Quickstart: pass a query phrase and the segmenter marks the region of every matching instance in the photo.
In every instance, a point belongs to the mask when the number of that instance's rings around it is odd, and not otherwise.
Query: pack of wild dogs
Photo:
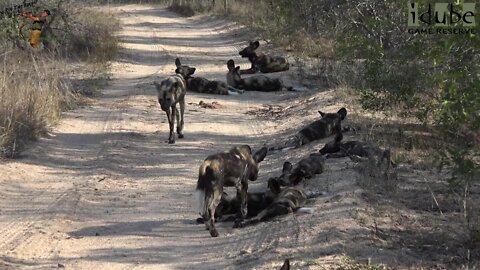
[[[248,145],[236,146],[225,152],[208,156],[201,164],[196,187],[196,195],[199,217],[196,222],[203,223],[212,237],[220,236],[215,226],[216,221],[233,221],[236,229],[297,211],[311,213],[312,209],[304,207],[308,199],[319,196],[304,190],[304,182],[325,170],[325,162],[326,158],[355,157],[371,161],[379,165],[388,164],[387,169],[392,163],[389,150],[383,150],[366,142],[354,141],[343,142],[343,132],[349,129],[342,128],[342,121],[347,117],[347,110],[343,107],[336,112],[319,112],[320,118],[300,129],[295,135],[280,146],[263,147],[255,150]],[[166,112],[170,128],[168,143],[175,143],[174,125],[176,119],[178,139],[183,137],[185,102],[185,96],[188,91],[222,95],[238,95],[248,91],[273,91],[292,90],[292,87],[286,87],[280,79],[273,79],[265,75],[256,75],[243,78],[242,74],[269,73],[289,70],[289,64],[284,57],[274,57],[257,53],[259,42],[255,41],[239,52],[240,56],[248,59],[251,63],[251,68],[242,71],[231,58],[226,63],[227,69],[226,82],[210,80],[200,77],[193,77],[196,68],[182,64],[180,58],[175,60],[175,75],[170,76],[160,82],[153,82],[156,88],[161,109]],[[248,192],[248,182],[257,180],[259,173],[259,165],[269,153],[300,147],[331,136],[335,138],[318,151],[302,159],[296,165],[285,160],[280,176],[269,178],[267,191],[262,192]],[[224,191],[224,187],[235,187],[237,196],[231,197]],[[283,269],[288,269],[286,260]]]

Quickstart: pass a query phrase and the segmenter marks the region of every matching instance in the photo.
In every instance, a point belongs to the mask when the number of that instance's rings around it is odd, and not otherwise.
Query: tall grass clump
[[[5,53],[1,59],[2,67],[0,74],[0,154],[9,157],[16,157],[24,148],[27,143],[32,140],[36,140],[39,136],[46,133],[48,129],[59,119],[60,112],[71,104],[73,96],[69,87],[69,83],[61,77],[60,67],[51,60],[38,58],[33,55],[17,52]],[[53,64],[58,68],[51,67]]]

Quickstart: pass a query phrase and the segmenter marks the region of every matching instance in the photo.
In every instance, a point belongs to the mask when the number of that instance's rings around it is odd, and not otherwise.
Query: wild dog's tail
[[[297,208],[296,212],[299,213],[311,214],[314,213],[314,209],[312,208],[303,207],[298,209]]]
[[[205,205],[205,191],[200,189],[196,189],[195,193],[196,205],[197,212],[203,217]]]
[[[287,91],[298,92],[303,92],[308,91],[308,89],[304,87],[296,87],[290,86],[285,88],[287,88]]]
[[[228,91],[229,95],[237,95],[242,94],[246,91],[238,89],[233,87],[229,85],[228,87]]]
[[[204,169],[204,171],[199,173],[199,180],[195,194],[196,198],[197,208],[198,211],[202,217],[207,213],[209,204],[211,199],[212,182],[215,178],[215,172],[211,167],[207,165]],[[207,196],[207,191],[209,195],[211,196]],[[209,192],[207,190],[207,189],[211,191]]]

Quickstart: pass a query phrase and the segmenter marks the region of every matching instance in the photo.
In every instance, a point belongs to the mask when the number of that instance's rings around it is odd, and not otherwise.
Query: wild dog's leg
[[[179,138],[184,138],[183,130],[184,126],[184,118],[185,102],[183,98],[179,103],[180,107],[180,113],[179,118],[180,116],[180,122],[177,121],[177,133]]]
[[[169,128],[170,130],[168,143],[170,144],[174,144],[175,142],[174,129],[175,115],[176,109],[174,104],[167,113],[167,115],[169,123]]]
[[[248,180],[246,179],[241,179],[236,186],[237,193],[237,197],[240,203],[239,216],[240,219],[242,220],[246,218],[248,213],[247,196],[248,196],[247,192],[248,188]]]
[[[169,130],[170,130],[172,125],[171,120],[171,108],[169,108],[166,110],[165,111],[169,125]],[[170,141],[171,135],[169,135],[169,143]]]
[[[260,212],[257,216],[241,221],[236,221],[234,225],[234,228],[238,228],[264,221],[276,216],[287,214],[293,212],[293,210],[288,204],[282,203],[274,203],[271,205],[266,209]]]
[[[179,109],[177,108],[175,108],[176,116],[177,131],[177,135],[179,133],[180,121],[180,116]]]
[[[216,237],[219,235],[215,227],[215,213],[216,209],[220,203],[221,201],[222,194],[221,190],[215,189],[215,187],[208,202],[207,214],[204,218],[205,223],[212,237]]]

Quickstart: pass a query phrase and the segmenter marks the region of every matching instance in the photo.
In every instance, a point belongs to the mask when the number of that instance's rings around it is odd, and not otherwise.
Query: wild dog
[[[393,164],[390,158],[390,150],[388,149],[384,150],[379,147],[374,145],[370,143],[358,141],[353,141],[341,142],[343,138],[343,133],[337,133],[333,141],[329,142],[318,152],[322,155],[326,155],[326,158],[336,158],[356,156],[366,158],[383,158],[388,158],[389,163]]]
[[[251,149],[247,144],[242,146],[233,148],[227,152],[212,155],[206,158],[200,167],[196,191],[198,210],[203,219],[207,229],[212,237],[217,237],[218,233],[215,227],[215,212],[221,201],[224,186],[234,186],[237,191],[237,197],[240,203],[238,216],[242,219],[246,218],[248,211],[247,193],[248,185],[248,180],[254,181],[257,179],[259,169],[258,165],[265,157],[267,153],[267,148],[263,147],[253,155]]]
[[[158,101],[162,110],[166,112],[170,130],[168,142],[170,144],[175,144],[174,126],[175,118],[177,122],[177,133],[179,138],[184,138],[183,130],[184,126],[185,95],[186,93],[186,83],[184,79],[181,75],[173,75],[165,79],[160,83],[154,82],[158,96]],[[180,110],[177,109],[177,104],[179,104]]]
[[[240,68],[239,66],[235,67],[235,62],[231,59],[227,61],[228,72],[226,76],[227,80],[227,84],[236,88],[241,89],[247,91],[257,91],[270,92],[286,90],[295,90],[291,87],[285,87],[281,79],[277,78],[273,79],[268,77],[264,75],[257,75],[245,78],[241,77],[239,72]]]
[[[289,161],[285,161],[282,168],[282,174],[278,177],[273,177],[268,180],[271,181],[277,181],[279,182],[281,186],[285,186],[290,185],[290,181],[289,178],[292,172],[293,166]]]
[[[308,157],[301,160],[299,162],[295,167],[292,172],[289,176],[289,185],[297,185],[304,179],[308,179],[313,178],[315,174],[319,174],[323,173],[325,169],[324,166],[325,162],[325,158],[321,154],[317,153],[313,153]]]
[[[391,171],[396,165],[391,159],[391,154],[390,149],[383,149],[370,143],[358,141],[353,141],[341,142],[344,134],[340,133],[335,136],[333,141],[327,143],[323,148],[319,150],[319,154],[323,155],[327,158],[334,158],[349,157],[353,160],[359,162],[364,162],[369,170],[369,174],[373,176],[379,171],[388,181],[391,177],[396,178],[396,173]]]
[[[293,166],[290,162],[286,161],[283,165],[282,174],[278,177],[274,178],[270,178],[269,181],[276,181],[282,186],[294,186],[300,184],[302,180],[307,179],[314,177],[314,175],[323,173],[325,168],[325,159],[322,154],[316,153],[312,153],[306,158],[300,160],[296,166]]]
[[[285,259],[284,263],[281,268],[280,270],[290,270],[290,263],[289,259]]]
[[[227,95],[234,95],[243,94],[244,90],[240,90],[228,85],[224,82],[216,81],[212,81],[205,78],[199,77],[192,77],[196,70],[196,68],[182,65],[179,58],[175,59],[176,68],[175,73],[182,75],[185,80],[187,85],[187,89],[194,92],[210,94]]]
[[[268,185],[269,189],[275,196],[274,200],[267,208],[262,211],[257,215],[251,218],[240,220],[235,221],[234,227],[238,228],[242,227],[263,221],[267,220],[276,216],[282,215],[286,214],[291,213],[299,209],[305,205],[307,197],[302,188],[297,186],[293,187],[288,187],[281,189],[280,183],[275,180],[269,180]]]
[[[258,54],[256,51],[260,44],[258,41],[253,41],[245,48],[238,53],[243,58],[248,58],[251,63],[251,68],[246,70],[240,70],[239,73],[242,74],[252,74],[260,71],[263,73],[269,73],[276,72],[285,71],[289,69],[289,64],[284,57],[274,57],[263,54]]]
[[[338,134],[342,132],[342,128],[341,123],[345,118],[347,114],[347,110],[345,108],[341,108],[338,112],[334,113],[325,113],[321,111],[318,111],[321,116],[321,119],[315,121],[302,128],[292,139],[280,146],[274,146],[269,148],[269,151],[273,151],[280,150],[288,148],[297,148],[303,145],[305,145],[313,141],[323,139],[335,134]]]
[[[220,203],[217,207],[215,214],[215,220],[223,222],[230,221],[234,221],[233,216],[238,213],[240,207],[240,203],[239,199],[235,196],[231,197],[226,193],[224,192],[221,199]],[[261,211],[270,205],[273,200],[273,197],[270,192],[247,192],[247,218],[252,217],[256,215]],[[201,217],[196,219],[197,223],[203,224],[204,222],[203,218]]]

